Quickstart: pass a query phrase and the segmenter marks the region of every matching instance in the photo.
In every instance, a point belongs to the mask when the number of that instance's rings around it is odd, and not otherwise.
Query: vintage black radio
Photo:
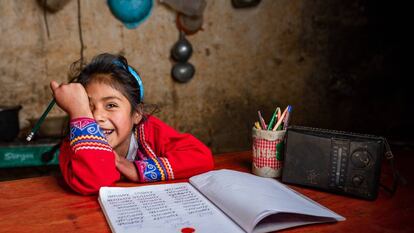
[[[297,126],[290,126],[287,131],[284,164],[282,178],[283,182],[311,187],[340,194],[346,194],[361,198],[372,200],[376,198],[378,191],[382,157],[384,154],[386,140],[381,137],[337,131]]]

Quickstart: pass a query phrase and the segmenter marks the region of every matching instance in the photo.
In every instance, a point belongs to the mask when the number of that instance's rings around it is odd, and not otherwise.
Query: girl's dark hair
[[[79,60],[71,65],[70,78],[80,83],[85,87],[92,82],[96,81],[106,83],[122,93],[129,101],[131,105],[132,111],[137,111],[142,114],[144,114],[144,104],[140,100],[140,91],[139,84],[131,73],[127,70],[128,64],[127,59],[121,55],[115,55],[107,53],[103,53],[96,56],[92,59],[90,63],[86,65],[82,68],[83,65]]]

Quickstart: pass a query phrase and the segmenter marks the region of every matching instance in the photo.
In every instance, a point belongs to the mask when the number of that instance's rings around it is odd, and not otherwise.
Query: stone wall
[[[187,37],[195,49],[190,61],[196,68],[195,77],[185,85],[172,81],[170,73],[173,62],[170,58],[170,49],[179,36],[175,24],[176,13],[156,0],[151,16],[136,29],[129,30],[113,17],[105,1],[81,1],[81,23],[85,47],[84,54],[88,60],[97,54],[103,52],[120,53],[127,57],[130,64],[138,69],[143,78],[146,91],[146,102],[158,105],[161,109],[157,116],[180,131],[192,133],[212,148],[214,153],[245,150],[250,148],[251,127],[257,119],[257,110],[262,110],[268,120],[276,106],[285,107],[289,104],[293,105],[292,123],[311,126],[386,134],[398,134],[403,131],[403,124],[414,125],[406,118],[408,102],[408,89],[397,62],[392,62],[392,57],[400,55],[400,47],[391,45],[399,40],[385,34],[394,32],[390,24],[395,18],[385,22],[382,17],[388,9],[385,4],[354,0],[350,1],[264,0],[256,7],[247,9],[233,9],[230,0],[207,0],[202,31]],[[49,81],[67,82],[68,65],[80,58],[80,43],[78,29],[77,1],[72,0],[59,12],[46,14],[49,31],[48,37],[42,7],[35,1],[16,1],[0,0],[0,76],[0,105],[23,105],[20,120],[22,130],[29,128],[29,119],[39,117],[51,99]],[[56,107],[49,115],[56,116],[64,114]],[[396,119],[391,122],[385,115],[396,113]],[[391,77],[400,84],[388,82]]]

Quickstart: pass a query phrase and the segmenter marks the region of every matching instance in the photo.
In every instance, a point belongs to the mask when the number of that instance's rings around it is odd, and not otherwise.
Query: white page
[[[320,218],[315,218],[318,222],[335,221],[344,220],[343,217],[335,213],[313,201],[301,195],[274,179],[259,177],[251,174],[224,169],[220,170],[212,171],[190,178],[190,183],[228,215],[244,229],[248,232],[253,232],[253,229],[258,222],[267,216],[277,213],[299,213],[306,215],[318,216]],[[269,223],[263,225],[268,230],[276,230],[311,223],[315,222],[305,218],[307,220],[301,221],[273,221],[277,224]]]
[[[195,232],[200,233],[204,232],[209,233],[213,232],[222,233],[244,232],[240,227],[231,220],[206,199],[188,183],[173,183],[175,184],[152,185],[147,186],[123,188],[113,187],[104,187],[99,190],[99,200],[105,215],[111,227],[112,232],[116,233],[143,232],[148,233],[171,232],[181,232],[181,229],[188,227],[195,229]]]

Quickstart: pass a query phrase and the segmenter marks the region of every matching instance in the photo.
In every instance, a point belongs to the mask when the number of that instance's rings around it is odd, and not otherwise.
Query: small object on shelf
[[[19,116],[18,118],[19,110],[23,107],[19,105],[17,106],[0,106],[0,141],[10,141],[14,140],[17,136],[19,132]]]

